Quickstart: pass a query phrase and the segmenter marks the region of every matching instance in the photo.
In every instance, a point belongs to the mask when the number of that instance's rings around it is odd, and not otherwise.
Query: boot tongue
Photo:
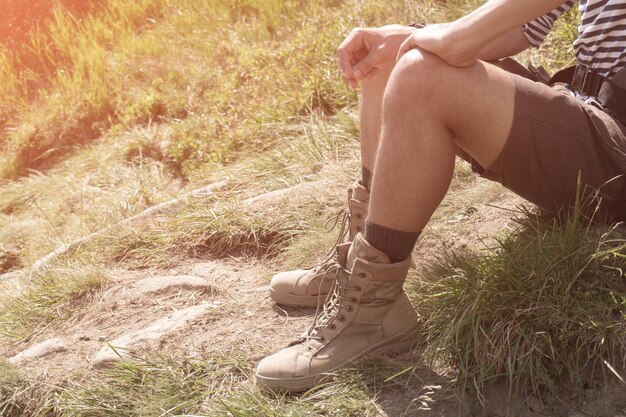
[[[368,243],[365,239],[362,234],[358,233],[348,251],[346,265],[351,271],[357,258],[373,263],[384,264],[390,263],[388,256]]]
[[[360,182],[361,181],[356,181],[358,182],[355,182],[351,190],[351,199],[358,200],[358,201],[365,202],[369,200],[370,193],[367,190]]]

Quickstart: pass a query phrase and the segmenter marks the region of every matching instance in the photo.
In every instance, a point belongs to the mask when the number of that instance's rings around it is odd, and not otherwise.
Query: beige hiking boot
[[[358,357],[370,353],[400,353],[410,350],[417,340],[420,327],[418,316],[402,287],[410,264],[410,258],[400,263],[390,264],[387,256],[370,245],[359,233],[351,244],[344,244],[337,247],[338,263],[330,268],[338,269],[339,275],[328,298],[316,315],[313,324],[301,338],[288,347],[262,360],[257,366],[256,381],[260,387],[274,391],[299,392],[312,388],[334,371],[348,364]]]
[[[358,233],[364,231],[364,224],[369,202],[369,193],[358,180],[348,191],[348,209],[343,211],[344,215],[340,232],[336,243],[329,253],[328,257],[318,265],[310,269],[303,269],[279,273],[273,276],[269,286],[271,298],[278,304],[295,307],[316,307],[320,301],[325,299],[333,283],[337,278],[335,247],[347,238],[350,243]]]

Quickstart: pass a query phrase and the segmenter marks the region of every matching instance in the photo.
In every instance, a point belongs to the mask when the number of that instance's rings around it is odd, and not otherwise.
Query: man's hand
[[[378,73],[378,66],[396,59],[400,46],[405,39],[414,32],[415,28],[399,25],[391,25],[378,28],[358,28],[353,30],[337,49],[340,69],[344,78],[352,88],[355,88],[360,80],[369,79]]]
[[[471,65],[477,60],[481,50],[482,45],[465,42],[461,39],[455,39],[456,34],[449,23],[430,25],[417,30],[406,39],[399,48],[397,59],[400,59],[404,54],[412,49],[419,48],[432,53],[436,55],[451,65],[459,67],[466,67]]]

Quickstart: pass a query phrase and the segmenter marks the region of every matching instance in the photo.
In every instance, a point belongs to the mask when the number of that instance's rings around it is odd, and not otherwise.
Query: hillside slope
[[[403,2],[319,1],[110,0],[80,20],[61,8],[43,30],[29,34],[21,46],[0,49],[0,148],[0,416],[336,415],[341,416],[507,416],[618,416],[626,413],[624,375],[626,348],[625,240],[621,231],[546,219],[500,186],[475,177],[460,160],[451,189],[416,248],[407,288],[428,329],[415,351],[395,358],[368,358],[339,373],[333,382],[298,397],[277,397],[258,391],[251,376],[258,360],[296,338],[310,322],[315,311],[286,309],[270,303],[266,284],[276,271],[314,264],[326,254],[339,231],[326,228],[344,204],[346,189],[359,173],[357,95],[342,84],[336,68],[334,49],[351,27],[410,21],[441,21],[453,18],[481,2]],[[572,59],[566,49],[573,32],[569,14],[543,48],[524,57],[554,68]],[[457,352],[461,342],[475,347],[473,361]],[[511,340],[482,338],[505,327]],[[564,296],[543,291],[547,285],[574,290]],[[500,313],[508,306],[515,310],[515,317]]]

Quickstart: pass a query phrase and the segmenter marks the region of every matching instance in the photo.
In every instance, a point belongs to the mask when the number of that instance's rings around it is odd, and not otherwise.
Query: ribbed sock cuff
[[[364,166],[362,166],[361,169],[362,184],[365,189],[369,192],[371,191],[372,179],[372,172]]]
[[[405,260],[410,256],[412,251],[421,232],[408,232],[400,231],[382,226],[372,222],[366,219],[364,235],[365,239],[373,246],[387,255],[392,263],[400,262]]]

